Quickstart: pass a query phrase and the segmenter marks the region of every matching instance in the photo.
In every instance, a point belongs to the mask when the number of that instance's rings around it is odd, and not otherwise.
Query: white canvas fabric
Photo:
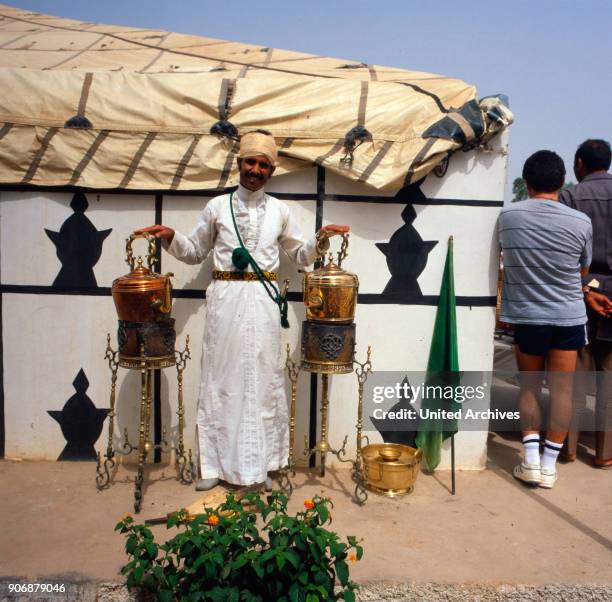
[[[476,88],[456,78],[182,34],[79,22],[0,5],[0,142],[0,184],[18,184],[142,190],[222,190],[237,184],[238,137],[259,128],[272,132],[279,149],[277,176],[317,164],[347,179],[382,189],[396,189],[421,179],[452,152],[468,145],[482,144],[513,121],[512,113],[496,97],[477,101]],[[467,104],[472,104],[471,114],[482,125],[477,134],[461,112]],[[442,121],[447,123],[431,135],[430,128]]]

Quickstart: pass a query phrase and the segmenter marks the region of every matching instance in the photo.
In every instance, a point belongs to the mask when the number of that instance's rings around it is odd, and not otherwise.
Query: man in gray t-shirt
[[[575,153],[574,172],[579,183],[560,194],[559,202],[590,216],[593,229],[593,259],[587,276],[583,280],[589,320],[588,324],[589,344],[578,353],[578,370],[587,371],[596,370],[596,402],[595,465],[603,468],[612,466],[612,220],[612,174],[608,173],[612,162],[612,150],[608,142],[600,139],[589,139],[582,143]],[[586,380],[582,378],[574,396],[574,413],[575,423],[568,436],[565,459],[570,461],[576,458],[579,424],[586,400]]]
[[[559,191],[564,183],[565,169],[562,159],[552,151],[538,151],[528,158],[523,169],[523,177],[531,198],[502,209],[498,224],[498,233],[504,261],[504,280],[502,286],[501,320],[515,325],[515,336],[517,363],[522,376],[519,403],[523,433],[524,459],[513,471],[514,476],[525,483],[551,489],[556,481],[556,462],[568,430],[572,413],[571,398],[573,374],[576,368],[577,350],[586,344],[586,314],[580,273],[586,273],[591,260],[592,231],[590,217],[558,203]],[[550,393],[550,409],[543,454],[540,458],[541,409],[538,402],[545,369]]]

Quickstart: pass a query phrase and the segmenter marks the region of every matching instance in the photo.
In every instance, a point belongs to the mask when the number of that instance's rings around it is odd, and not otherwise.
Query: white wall
[[[71,192],[0,192],[0,278],[2,286],[2,328],[4,371],[6,457],[57,459],[65,444],[59,426],[46,412],[60,409],[74,392],[72,382],[82,367],[89,381],[88,394],[98,408],[109,408],[109,370],[103,358],[108,331],[116,347],[116,313],[110,295],[49,294],[50,287],[61,266],[44,228],[57,231],[71,214]],[[457,296],[492,296],[496,294],[497,266],[494,231],[499,206],[415,205],[417,216],[413,224],[424,240],[438,240],[418,281],[424,295],[438,295],[449,236],[454,236],[455,286]],[[363,362],[368,344],[372,346],[374,370],[417,371],[426,367],[436,308],[431,305],[395,305],[361,304],[357,311],[357,358]],[[402,224],[401,214],[405,204],[360,202],[356,200],[324,202],[324,223],[348,223],[351,227],[349,254],[345,267],[359,275],[361,293],[380,294],[390,277],[384,256],[373,244],[387,241]],[[85,215],[98,230],[113,229],[104,243],[102,256],[94,269],[98,287],[110,287],[113,279],[129,271],[124,256],[124,240],[134,228],[155,222],[155,196],[86,193],[89,205]],[[430,175],[421,188],[429,199],[502,201],[505,181],[505,137],[496,140],[494,153],[475,151],[453,155],[445,178]],[[191,338],[192,357],[185,372],[186,442],[192,448],[202,332],[205,320],[205,303],[199,299],[178,299],[174,303],[173,315],[177,322],[177,347],[182,348],[187,333]],[[460,366],[462,370],[490,370],[492,366],[494,307],[458,307]],[[354,453],[357,394],[355,375],[331,377],[330,443],[337,447],[346,433],[350,435],[350,453]],[[312,194],[312,200],[288,201],[306,234],[314,232],[316,204],[316,168],[271,180],[268,192]],[[127,426],[135,443],[137,434],[139,391],[138,372],[119,369],[116,437]],[[208,198],[167,195],[163,197],[163,222],[188,233]],[[162,272],[173,271],[175,289],[204,289],[210,281],[210,259],[201,266],[187,266],[164,254]],[[463,433],[457,436],[457,466],[461,468],[484,468],[486,433]],[[162,419],[171,435],[177,430],[175,369],[167,368],[162,375]],[[308,428],[310,374],[302,373],[299,380],[297,450],[299,457]],[[393,197],[327,174],[325,189],[327,194]],[[294,359],[299,359],[299,326],[304,318],[302,303],[291,303],[290,316],[291,330],[283,332],[283,343],[289,343]],[[292,291],[301,291],[301,276],[287,260],[283,259],[279,278],[290,277]],[[106,424],[95,448],[102,450],[106,447]],[[448,466],[448,453],[443,454],[443,466]]]

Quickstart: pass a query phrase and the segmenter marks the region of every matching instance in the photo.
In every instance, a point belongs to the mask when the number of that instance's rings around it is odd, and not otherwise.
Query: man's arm
[[[286,211],[284,227],[279,239],[280,244],[291,259],[300,267],[305,267],[311,264],[317,257],[317,237],[322,243],[322,247],[325,249],[329,247],[328,238],[337,234],[341,234],[349,231],[349,227],[340,225],[330,224],[321,228],[315,237],[305,240],[301,232],[300,228],[288,207],[284,206],[284,211]]]
[[[607,296],[607,295],[598,291],[587,284],[583,288],[584,297],[586,306],[599,315],[605,318],[608,318],[612,317],[612,301]],[[588,278],[588,267],[582,267],[580,271],[583,282]]]
[[[171,228],[163,225],[155,225],[135,230],[136,234],[148,232],[153,234],[162,241],[164,246],[171,255],[188,264],[196,264],[204,261],[214,245],[215,233],[215,214],[210,201],[205,207],[194,229],[188,237]]]

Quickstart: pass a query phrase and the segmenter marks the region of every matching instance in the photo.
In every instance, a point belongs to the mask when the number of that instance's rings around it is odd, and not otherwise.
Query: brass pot
[[[327,265],[313,271],[304,273],[303,286],[304,302],[306,309],[306,316],[308,320],[318,322],[329,322],[341,324],[347,324],[353,322],[355,313],[359,283],[356,275],[341,268],[342,260],[347,256],[348,238],[348,232],[343,237],[341,250],[338,254],[338,263],[334,263],[332,254],[330,253]],[[317,240],[317,249],[320,260],[325,261],[325,253]]]
[[[355,342],[355,324],[322,323],[302,321],[301,355],[302,359],[301,364],[302,369],[311,372],[325,374],[345,374],[353,371],[353,365]]]
[[[391,497],[412,493],[417,475],[420,469],[422,452],[407,445],[388,443],[381,444],[370,444],[362,449],[362,456],[367,489]]]
[[[171,282],[172,272],[163,275],[153,272],[153,265],[157,260],[155,256],[155,237],[149,234],[132,234],[126,241],[127,262],[131,269],[130,273],[115,279],[112,284],[112,293],[119,319],[127,322],[140,323],[148,323],[166,320],[170,317],[172,306],[171,290],[172,286]],[[143,266],[143,258],[139,256],[135,262],[132,250],[132,241],[137,238],[146,238],[149,243],[147,261],[148,267]]]

